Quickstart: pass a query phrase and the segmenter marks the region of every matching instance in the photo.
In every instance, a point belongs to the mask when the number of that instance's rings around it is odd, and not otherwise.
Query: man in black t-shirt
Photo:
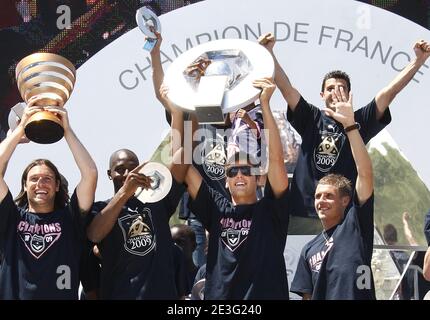
[[[320,180],[315,190],[315,209],[325,230],[304,246],[301,253],[293,282],[291,286],[291,291],[301,295],[306,299],[318,299],[322,300],[341,299],[359,300],[364,299],[375,299],[375,295],[371,264],[374,228],[373,219],[373,175],[371,161],[361,136],[358,131],[358,125],[355,121],[352,105],[352,96],[340,85],[336,85],[332,97],[335,111],[326,107],[325,112],[342,125],[350,143],[351,150],[358,172],[355,185],[355,192],[353,196],[351,181],[343,176],[335,174],[329,174]],[[348,207],[352,199],[352,207]]]
[[[269,144],[268,186],[266,196],[257,202],[257,177],[259,170],[251,156],[240,152],[228,159],[226,166],[227,183],[231,196],[231,200],[209,186],[194,167],[190,167],[186,177],[186,181],[191,199],[189,206],[210,233],[206,270],[205,299],[288,299],[288,284],[285,263],[283,254],[288,226],[288,216],[286,209],[288,182],[287,174],[283,161],[282,146],[278,129],[270,109],[269,100],[275,88],[273,80],[265,78],[254,81],[254,86],[262,89],[260,96],[266,137]]]
[[[324,175],[331,173],[341,174],[346,177],[354,184],[357,175],[347,136],[341,124],[326,113],[306,101],[292,84],[282,68],[277,61],[273,51],[275,40],[273,35],[267,34],[259,38],[260,44],[264,45],[272,55],[275,61],[275,82],[288,104],[288,120],[302,137],[302,142],[299,156],[295,170],[290,193],[291,200],[289,208],[292,215],[306,217],[318,217],[314,208],[314,194],[317,183]],[[392,120],[388,107],[395,97],[409,82],[430,55],[430,44],[422,40],[416,42],[414,46],[416,56],[396,77],[393,81],[377,93],[374,99],[365,106],[355,111],[355,121],[360,124],[359,132],[365,144],[366,144],[384,128]],[[320,94],[326,108],[334,109],[333,91],[336,86],[342,86],[347,96],[352,88],[347,74],[341,71],[331,71],[324,77]]]
[[[79,264],[85,232],[85,215],[90,209],[94,199],[97,177],[96,165],[87,151],[77,138],[70,126],[66,109],[58,107],[32,107],[34,100],[28,105],[18,126],[0,145],[0,256],[2,257],[0,273],[0,300],[7,299],[77,299],[79,283]],[[29,164],[24,171],[21,180],[21,191],[14,202],[4,178],[7,165],[17,145],[25,140],[24,129],[31,115],[43,110],[53,112],[58,116],[64,129],[64,137],[73,155],[81,174],[81,178],[70,200],[65,185],[61,183],[61,175],[53,163],[45,159],[38,159]]]
[[[95,203],[92,212],[94,217],[87,230],[88,238],[93,242],[98,244],[102,258],[101,283],[101,299],[178,299],[179,295],[175,282],[175,269],[173,257],[174,248],[169,226],[169,219],[175,211],[184,190],[182,184],[187,168],[180,159],[183,153],[179,143],[171,142],[173,159],[169,167],[173,177],[173,184],[169,193],[166,197],[155,203],[141,203],[134,195],[138,187],[150,188],[151,179],[138,171],[146,164],[139,164],[138,157],[132,151],[125,149],[118,150],[111,155],[109,165],[108,176],[113,182],[115,194],[111,199]],[[172,130],[179,132],[179,140],[183,135],[183,113],[176,109],[172,109]]]
[[[193,139],[193,151],[192,163],[209,186],[213,188],[228,198],[231,196],[225,188],[225,174],[226,150],[226,138],[224,135],[224,128],[222,126],[207,124],[199,124],[194,116],[190,114],[184,114],[185,125],[192,125]],[[156,97],[165,108],[166,118],[167,122],[171,125],[171,106],[170,102],[167,98],[167,90],[169,89],[162,85],[164,78],[164,71],[162,65],[167,60],[161,61],[161,50],[162,38],[161,34],[155,31],[157,38],[156,44],[151,51],[151,66],[153,71],[152,76],[154,91]],[[206,238],[205,231],[201,223],[196,217],[192,211],[188,209],[188,194],[185,193],[182,200],[180,215],[180,219],[186,219],[188,224],[194,231],[196,235],[196,249],[193,253],[193,260],[196,265],[200,266],[206,263],[206,256],[204,249],[206,246]],[[198,129],[198,134],[194,131]]]

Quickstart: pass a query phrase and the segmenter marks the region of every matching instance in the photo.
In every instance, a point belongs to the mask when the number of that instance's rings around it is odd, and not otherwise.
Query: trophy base
[[[49,112],[43,112],[43,111],[35,114],[32,118],[36,116],[34,120],[31,118],[25,128],[25,134],[27,138],[34,142],[41,144],[47,144],[54,143],[60,140],[64,135],[64,130],[59,119],[53,114]],[[43,115],[38,115],[41,113],[46,113]]]
[[[201,124],[224,124],[225,120],[224,115],[220,106],[195,106],[195,111],[198,123]]]

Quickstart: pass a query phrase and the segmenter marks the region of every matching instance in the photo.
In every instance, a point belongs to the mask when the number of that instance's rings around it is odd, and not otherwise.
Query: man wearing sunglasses
[[[254,81],[253,86],[263,89],[260,95],[266,138],[269,147],[268,162],[268,181],[266,196],[257,202],[257,182],[259,169],[253,156],[242,152],[236,153],[227,160],[226,169],[226,180],[231,196],[231,200],[207,185],[195,168],[191,166],[187,172],[186,181],[191,199],[190,207],[210,233],[206,271],[205,299],[288,299],[288,285],[284,258],[283,254],[288,226],[288,217],[286,207],[288,183],[287,173],[284,165],[281,141],[278,129],[270,109],[269,101],[276,87],[272,79],[265,78]]]

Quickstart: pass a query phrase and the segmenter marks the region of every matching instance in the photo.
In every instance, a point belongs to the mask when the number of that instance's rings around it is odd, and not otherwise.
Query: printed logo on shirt
[[[30,224],[26,221],[20,221],[17,228],[18,233],[25,246],[32,256],[38,259],[60,238],[61,234],[61,223],[39,224]]]
[[[346,137],[342,134],[324,131],[321,134],[321,142],[314,151],[314,159],[315,165],[318,170],[322,172],[328,172],[336,163],[340,154],[340,151],[343,145],[345,138]]]
[[[204,171],[208,177],[212,180],[219,180],[225,177],[225,173],[224,166],[226,162],[226,155],[224,145],[224,139],[218,139],[215,140],[211,139],[205,139],[203,147],[201,150],[202,164]]]
[[[308,261],[311,271],[314,272],[319,273],[324,258],[331,249],[333,246],[333,237],[330,237],[328,241],[327,242],[326,240],[324,245],[325,249],[322,250],[311,256]]]
[[[124,240],[124,248],[130,253],[135,255],[144,256],[151,252],[155,248],[156,242],[155,236],[153,230],[154,230],[152,222],[151,211],[146,207],[141,215],[137,210],[134,211],[128,208],[128,211],[135,214],[128,214],[118,219],[118,223],[122,231]]]
[[[235,221],[231,218],[223,218],[220,220],[221,228],[221,240],[223,244],[233,252],[240,247],[242,243],[246,240],[251,226],[251,220],[244,219],[239,221]]]

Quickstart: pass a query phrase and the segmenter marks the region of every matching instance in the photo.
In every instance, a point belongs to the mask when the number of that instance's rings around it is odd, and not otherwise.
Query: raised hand
[[[157,52],[158,53],[160,52],[161,44],[163,39],[162,38],[161,33],[158,32],[154,30],[150,30],[155,34],[157,38],[155,39],[157,40],[155,45],[152,50],[151,53],[152,54]]]
[[[47,106],[43,108],[46,111],[52,112],[53,113],[61,120],[62,124],[62,126],[65,132],[69,130],[70,130],[70,125],[68,117],[68,113],[66,109],[62,107],[56,106]]]
[[[267,107],[269,104],[270,99],[272,95],[276,88],[276,86],[272,78],[262,78],[253,81],[253,86],[257,88],[261,88],[262,90],[260,94],[260,100],[262,107]]]
[[[246,110],[242,109],[239,109],[236,114],[237,116],[237,117],[241,118],[245,120],[250,119],[249,115]]]
[[[354,112],[352,104],[352,95],[351,91],[348,98],[343,87],[336,86],[334,91],[332,93],[332,98],[335,105],[335,110],[328,108],[323,108],[326,115],[331,117],[341,123],[345,128],[354,124],[355,123],[354,116]]]
[[[423,40],[419,40],[421,41],[417,41],[414,46],[414,49],[417,59],[422,60],[420,61],[425,62],[430,55],[430,44],[427,42]]]
[[[263,46],[270,52],[272,52],[275,44],[275,38],[273,34],[271,33],[266,33],[258,38],[258,40],[259,44]]]
[[[196,77],[198,79],[202,76],[203,76],[207,68],[210,64],[211,62],[212,61],[206,58],[200,57],[186,68],[185,72],[188,76],[192,77]]]
[[[152,180],[151,178],[139,172],[147,163],[148,162],[145,162],[138,166],[127,174],[127,176],[121,189],[123,189],[126,194],[130,195],[130,196],[134,194],[139,187],[146,189],[150,189]]]

